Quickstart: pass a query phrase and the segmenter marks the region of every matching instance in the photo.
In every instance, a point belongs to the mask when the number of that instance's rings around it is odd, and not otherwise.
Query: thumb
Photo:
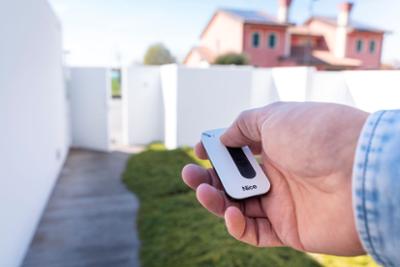
[[[226,146],[231,147],[237,147],[250,146],[254,153],[261,153],[261,138],[262,138],[260,130],[261,128],[261,121],[259,124],[259,120],[261,109],[253,109],[242,112],[229,128],[225,132],[220,138],[221,142]]]

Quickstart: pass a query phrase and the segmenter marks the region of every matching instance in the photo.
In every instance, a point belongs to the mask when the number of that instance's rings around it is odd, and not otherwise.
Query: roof
[[[358,21],[351,20],[349,23],[348,27],[350,31],[356,31],[373,32],[382,33],[386,32],[386,30],[380,29],[377,28]],[[323,16],[313,16],[306,21],[305,24],[307,24],[312,20],[318,20],[326,23],[336,27],[337,25],[337,18],[333,17]]]
[[[328,51],[320,50],[313,50],[308,56],[304,55],[306,54],[292,55],[288,57],[283,57],[279,59],[282,61],[293,61],[300,65],[311,65],[315,66],[326,65],[336,67],[355,68],[361,66],[362,63],[361,60],[350,58],[340,58],[336,57]]]
[[[302,35],[318,37],[322,37],[322,34],[318,32],[313,31],[310,27],[305,26],[301,25],[303,26],[295,26],[291,27],[288,29],[289,33],[296,35]]]
[[[222,12],[228,15],[234,19],[241,21],[242,23],[246,23],[264,25],[270,25],[274,26],[285,27],[293,24],[288,23],[286,25],[285,23],[281,23],[275,18],[263,12],[254,10],[237,9],[231,8],[219,8],[214,14],[206,26],[203,30],[200,36],[201,38],[205,34],[208,29],[217,15]]]
[[[249,23],[260,24],[269,25],[286,26],[289,24],[282,23],[280,22],[275,18],[263,12],[255,10],[234,9],[230,8],[222,8],[217,10],[217,14],[219,12],[223,12],[228,14],[244,22],[245,23]]]
[[[328,51],[321,51],[315,50],[317,51],[313,51],[312,55],[316,58],[331,65],[335,66],[354,67],[358,67],[362,64],[361,60],[350,58],[340,58],[336,57],[331,53]]]

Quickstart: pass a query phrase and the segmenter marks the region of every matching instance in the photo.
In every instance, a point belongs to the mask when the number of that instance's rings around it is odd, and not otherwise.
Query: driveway
[[[93,266],[100,267],[111,266],[116,267],[121,266],[139,267],[138,252],[139,243],[136,229],[135,218],[138,207],[138,202],[135,196],[125,188],[121,181],[121,175],[130,154],[119,152],[105,153],[82,150],[72,150],[68,158],[53,192],[26,257],[22,266],[27,267],[84,267]]]

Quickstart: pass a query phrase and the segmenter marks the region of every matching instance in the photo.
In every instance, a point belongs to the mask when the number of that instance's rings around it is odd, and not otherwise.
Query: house
[[[319,69],[331,70],[344,69],[380,69],[383,40],[385,31],[351,20],[352,3],[346,2],[341,4],[337,18],[332,17],[312,16],[301,25],[296,25],[289,22],[291,0],[280,0],[277,18],[260,11],[232,9],[225,8],[217,10],[201,34],[199,46],[193,48],[185,58],[184,63],[190,66],[213,63],[217,56],[232,52],[246,54],[251,64],[258,67],[295,66],[314,66]]]

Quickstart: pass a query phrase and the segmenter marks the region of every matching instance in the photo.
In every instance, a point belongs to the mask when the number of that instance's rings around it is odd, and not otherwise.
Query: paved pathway
[[[121,181],[121,174],[124,169],[129,154],[120,152],[104,153],[81,150],[72,150],[69,156],[46,209],[22,267],[89,267],[93,266],[100,267],[120,267],[124,266],[135,267],[139,266],[138,255],[138,248],[139,244],[135,224],[135,217],[138,206],[138,201],[131,193],[127,191]]]

